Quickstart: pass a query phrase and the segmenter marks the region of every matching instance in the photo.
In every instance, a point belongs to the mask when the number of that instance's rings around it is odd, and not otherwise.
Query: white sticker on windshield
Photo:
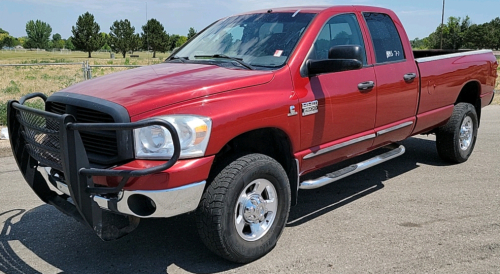
[[[283,51],[284,50],[276,50],[274,54],[274,57],[280,57],[282,55]]]

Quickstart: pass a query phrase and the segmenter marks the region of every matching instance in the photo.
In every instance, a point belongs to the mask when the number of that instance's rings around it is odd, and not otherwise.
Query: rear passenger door
[[[377,110],[375,124],[375,130],[377,134],[374,145],[378,145],[401,140],[409,136],[414,125],[418,102],[419,77],[417,68],[412,55],[413,51],[406,52],[402,43],[400,36],[400,32],[404,31],[401,25],[396,26],[394,22],[388,14],[369,12],[364,12],[363,16],[370,34],[374,52],[375,70],[377,86]]]

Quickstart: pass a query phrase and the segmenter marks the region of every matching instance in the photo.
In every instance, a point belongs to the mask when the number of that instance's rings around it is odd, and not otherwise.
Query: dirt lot
[[[245,265],[231,264],[213,255],[204,247],[197,235],[192,214],[161,220],[144,220],[136,231],[120,240],[109,242],[101,242],[91,230],[40,201],[23,180],[12,157],[0,157],[0,272],[9,273],[252,273],[498,273],[500,268],[500,166],[498,162],[500,154],[500,106],[491,106],[484,109],[481,126],[475,150],[468,162],[458,165],[447,165],[437,157],[433,136],[420,136],[403,142],[408,151],[401,157],[320,189],[299,192],[299,205],[292,208],[288,224],[277,246],[270,254],[255,262]]]

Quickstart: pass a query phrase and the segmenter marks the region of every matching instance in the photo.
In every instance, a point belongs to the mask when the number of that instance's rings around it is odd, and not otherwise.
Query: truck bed
[[[429,129],[447,120],[450,116],[454,105],[461,90],[465,88],[475,90],[478,98],[481,99],[477,106],[478,110],[482,107],[486,106],[490,102],[493,95],[493,89],[496,76],[490,73],[496,72],[496,68],[492,69],[496,64],[496,59],[492,54],[492,50],[480,50],[472,51],[462,50],[458,51],[444,50],[428,50],[426,51],[414,51],[415,57],[420,56],[422,57],[414,59],[418,66],[421,81],[420,86],[420,101],[417,115],[418,121],[414,130],[414,134],[425,132]]]

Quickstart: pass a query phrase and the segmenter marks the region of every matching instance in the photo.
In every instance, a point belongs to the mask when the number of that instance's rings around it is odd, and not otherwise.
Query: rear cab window
[[[394,23],[389,15],[381,13],[364,12],[363,15],[370,33],[375,53],[376,63],[380,64],[392,62],[402,61],[406,60],[405,54],[399,33],[398,32]]]

